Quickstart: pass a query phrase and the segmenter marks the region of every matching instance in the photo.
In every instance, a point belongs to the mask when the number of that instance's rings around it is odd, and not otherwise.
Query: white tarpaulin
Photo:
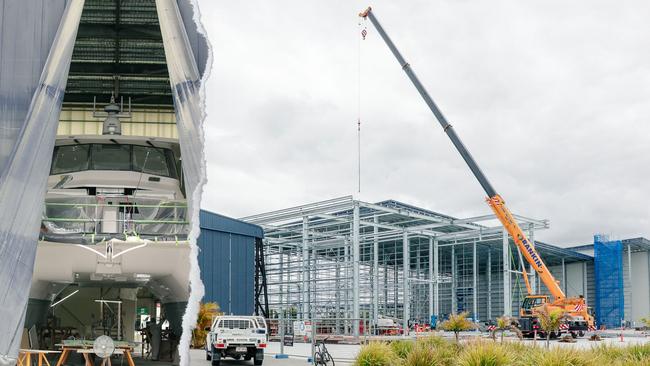
[[[38,85],[31,100],[25,121],[17,135],[15,144],[9,153],[0,178],[0,365],[15,365],[22,334],[24,318],[32,275],[46,187],[62,101],[67,81],[67,77],[78,26],[84,4],[84,0],[71,0],[67,5],[53,42]],[[3,28],[3,32],[20,32],[20,27],[11,30]],[[3,54],[2,57],[15,57],[10,54]],[[14,47],[24,47],[17,43]]]
[[[188,39],[176,0],[156,0],[157,9],[165,51],[174,102],[187,196],[188,200],[188,215],[191,225],[191,231],[188,239],[191,248],[190,259],[190,277],[191,291],[186,310],[182,321],[183,332],[179,348],[182,366],[189,365],[189,347],[193,329],[196,325],[199,303],[204,293],[204,288],[200,278],[200,273],[197,256],[199,251],[196,242],[200,231],[199,224],[199,206],[201,198],[202,189],[205,182],[205,163],[203,149],[203,134],[202,125],[204,117],[203,100],[201,94],[201,79],[190,43]]]

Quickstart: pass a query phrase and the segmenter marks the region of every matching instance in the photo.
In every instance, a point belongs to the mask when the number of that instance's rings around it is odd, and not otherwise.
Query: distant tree
[[[466,331],[471,330],[476,328],[475,324],[471,320],[467,319],[468,312],[463,312],[459,314],[451,314],[448,319],[442,322],[440,326],[443,330],[450,331],[454,332],[455,339],[457,344],[459,341],[459,333],[462,331]]]
[[[566,313],[560,309],[556,308],[551,308],[547,303],[538,308],[536,314],[539,320],[540,327],[544,332],[546,336],[546,347],[549,348],[550,346],[550,339],[551,333],[555,332],[559,330],[560,326],[566,317]]]
[[[646,328],[650,328],[650,318],[641,318],[641,320]]]

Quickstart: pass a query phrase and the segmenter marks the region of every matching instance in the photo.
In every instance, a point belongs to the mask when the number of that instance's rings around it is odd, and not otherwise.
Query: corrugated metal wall
[[[175,115],[173,110],[164,108],[153,108],[149,109],[135,109],[132,111],[131,118],[121,120],[123,135],[142,136],[170,138],[177,138],[178,136],[175,119]],[[103,118],[93,118],[93,112],[92,107],[74,106],[76,107],[65,107],[61,110],[57,135],[69,136],[70,135],[102,135]],[[102,111],[105,101],[97,106],[97,111]]]
[[[205,211],[201,211],[200,219],[201,227],[201,232],[198,243],[200,249],[199,258],[199,264],[201,271],[201,278],[205,287],[204,302],[217,302],[223,312],[227,314],[244,315],[252,315],[254,311],[255,242],[257,237],[261,238],[263,232],[261,228],[219,215]]]

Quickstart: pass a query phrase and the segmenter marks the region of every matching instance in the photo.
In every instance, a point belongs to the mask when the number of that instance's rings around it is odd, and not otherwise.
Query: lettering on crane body
[[[521,241],[524,246],[524,247],[536,265],[541,268],[543,264],[537,254],[531,246],[529,241],[522,236],[518,234],[518,239]]]

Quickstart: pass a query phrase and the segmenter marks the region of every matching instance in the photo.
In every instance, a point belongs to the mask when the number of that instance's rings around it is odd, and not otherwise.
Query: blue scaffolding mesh
[[[596,293],[595,311],[598,327],[604,325],[608,328],[619,327],[624,316],[624,306],[623,267],[622,255],[623,249],[621,241],[609,241],[606,236],[596,235],[594,240],[595,282]]]

